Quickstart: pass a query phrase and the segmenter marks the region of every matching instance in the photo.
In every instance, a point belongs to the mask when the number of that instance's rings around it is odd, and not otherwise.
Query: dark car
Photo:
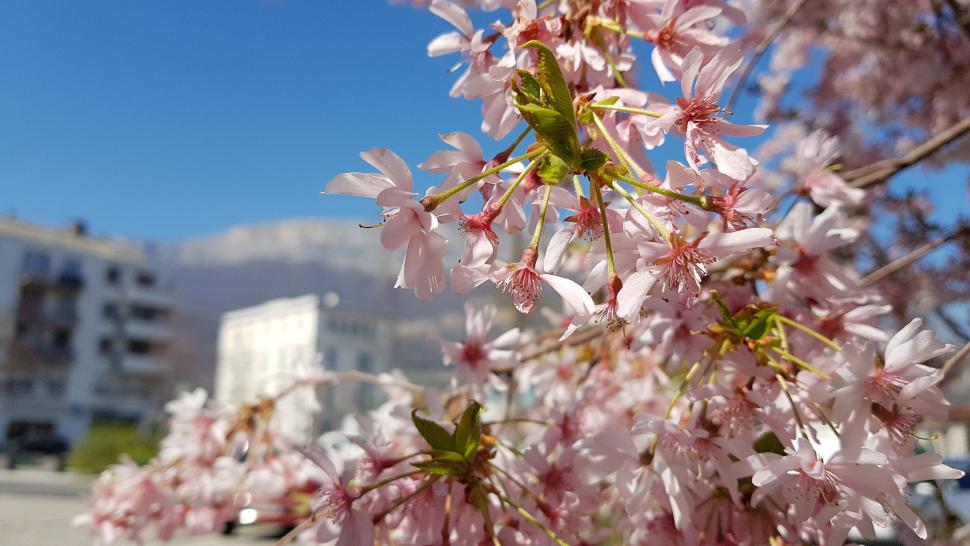
[[[12,469],[23,462],[29,461],[39,457],[57,457],[57,470],[63,470],[65,466],[67,455],[70,449],[68,442],[59,436],[51,435],[44,435],[13,439],[9,440],[6,446],[8,468]]]

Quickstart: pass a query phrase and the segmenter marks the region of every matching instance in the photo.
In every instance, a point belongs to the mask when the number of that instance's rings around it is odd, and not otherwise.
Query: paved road
[[[72,528],[71,521],[74,516],[84,511],[86,492],[90,484],[90,479],[69,474],[26,470],[10,471],[0,470],[0,546],[90,546],[93,542],[87,530]],[[255,531],[248,531],[246,535],[229,537],[216,536],[194,537],[180,537],[168,544],[180,546],[273,546],[272,539],[255,536]],[[156,541],[147,541],[145,546],[157,546],[164,543]]]

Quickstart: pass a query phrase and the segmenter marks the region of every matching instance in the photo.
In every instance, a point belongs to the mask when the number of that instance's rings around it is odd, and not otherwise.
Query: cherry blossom
[[[931,532],[909,501],[913,483],[962,477],[932,451],[927,423],[946,418],[949,407],[941,388],[951,349],[914,318],[910,301],[959,295],[952,272],[967,269],[957,252],[937,277],[915,278],[905,258],[865,277],[870,262],[902,256],[933,233],[942,244],[964,240],[933,225],[925,198],[867,190],[914,160],[874,161],[913,148],[913,135],[946,127],[965,115],[967,41],[958,26],[960,6],[891,2],[874,11],[870,2],[727,3],[719,0],[416,1],[455,29],[430,42],[430,56],[458,54],[463,69],[450,95],[482,101],[482,132],[506,142],[497,145],[458,131],[440,136],[447,146],[419,165],[428,180],[415,180],[405,160],[380,147],[361,155],[378,173],[343,173],[332,179],[325,193],[373,198],[381,215],[379,240],[386,251],[405,250],[396,285],[426,300],[444,291],[498,298],[498,304],[465,304],[464,339],[449,341],[435,335],[452,381],[441,390],[411,383],[403,373],[326,372],[238,406],[214,404],[203,390],[185,394],[167,406],[171,422],[157,457],[141,468],[125,460],[98,477],[87,514],[77,519],[103,543],[215,531],[237,515],[241,500],[297,507],[289,540],[344,544],[675,544],[689,546],[788,544],[841,545],[853,528],[867,538],[896,523],[923,541]],[[275,406],[296,389],[361,380],[386,390],[385,401],[307,446],[293,446],[276,431]],[[751,108],[734,106],[754,88],[762,94],[753,112],[776,125],[754,155],[732,140],[766,130],[745,120]],[[790,98],[791,77],[810,65],[808,51],[819,52],[821,79],[808,97]],[[953,137],[920,157],[943,161],[966,148]],[[639,88],[636,79],[652,66],[660,82],[680,82],[680,88]],[[652,60],[638,63],[633,45],[649,46]],[[510,309],[548,318],[543,327]],[[479,27],[473,9],[487,10],[488,25]],[[448,252],[451,232],[459,231],[458,251]],[[894,274],[908,281],[878,284],[878,278]],[[870,128],[889,126],[890,132],[874,138]],[[656,166],[651,158],[687,156]]]

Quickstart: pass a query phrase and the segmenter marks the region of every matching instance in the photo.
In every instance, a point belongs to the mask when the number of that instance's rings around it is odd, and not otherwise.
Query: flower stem
[[[775,375],[780,387],[790,404],[793,412],[793,415],[800,430],[804,437],[808,437],[806,428],[797,406],[788,388],[787,383],[781,373],[776,372]]]
[[[837,351],[841,351],[841,347],[836,343],[830,339],[814,330],[791,319],[781,314],[777,314],[776,317],[785,324],[793,327],[817,339]]]
[[[437,476],[433,476],[413,492],[398,499],[388,507],[377,514],[372,518],[372,522],[376,525],[385,517],[394,510],[425,491],[436,481]]]
[[[542,523],[526,510],[509,499],[493,488],[492,493],[504,502],[514,508],[527,521],[540,529],[559,546],[570,546],[567,542],[561,538],[553,531],[544,524]]]
[[[552,185],[545,185],[546,191],[543,197],[543,201],[542,202],[536,228],[532,239],[529,246],[532,247],[538,247],[539,242],[540,242],[544,226],[546,213],[552,189]]]
[[[639,176],[643,176],[645,173],[643,170],[616,141],[608,131],[599,116],[593,113],[592,117],[595,125],[616,155],[620,161],[629,171],[634,172]]]
[[[609,20],[597,18],[592,18],[592,23],[598,26],[616,33],[619,34],[625,34],[629,36],[643,40],[648,41],[644,33],[627,29],[626,29],[617,22]]]
[[[531,126],[527,126],[523,132],[519,134],[511,144],[504,150],[494,156],[494,160],[506,161],[513,152],[529,133],[532,129]]]
[[[801,359],[791,354],[784,350],[772,347],[772,350],[787,360],[810,372],[815,374],[823,379],[830,379],[829,374],[815,367]]]
[[[420,470],[413,470],[415,471],[410,471],[370,484],[360,487],[360,496],[362,496],[373,490],[377,489],[398,480],[415,476],[424,472]]]
[[[625,182],[634,186],[659,195],[694,205],[701,208],[706,208],[706,199],[702,196],[693,196],[682,194],[678,192],[653,185],[643,183],[627,177],[621,177],[620,179]]]
[[[534,169],[542,155],[540,157],[530,163],[519,175],[501,197],[496,205],[497,210],[501,210],[512,196],[519,185],[529,173],[533,169]]]
[[[593,109],[610,110],[634,114],[643,115],[654,118],[659,118],[663,116],[663,114],[659,112],[643,109],[612,104],[593,103],[588,106]]]
[[[602,52],[607,62],[613,71],[614,79],[623,87],[628,87],[626,80],[622,73],[618,68],[613,57],[605,47]]]
[[[610,186],[615,190],[629,202],[632,207],[643,215],[660,236],[669,244],[671,245],[670,234],[657,218],[643,207],[630,193],[625,190],[617,183],[613,181]]]
[[[600,213],[605,245],[608,271],[608,279],[611,280],[616,277],[616,272],[613,252],[609,230],[608,219],[605,206],[599,186],[599,181],[592,178],[590,180],[590,192],[594,197],[597,203]]]
[[[664,414],[664,420],[668,420],[671,416],[676,404],[686,391],[695,374],[696,374],[700,367],[700,361],[696,361],[691,367],[686,375],[679,385],[677,390],[674,396],[670,402]],[[711,357],[713,360],[713,355]]]
[[[545,152],[547,148],[543,146],[525,154],[508,160],[502,163],[484,171],[480,174],[453,187],[446,191],[422,200],[426,211],[430,212],[439,204],[445,201],[461,191],[485,178],[501,171],[510,166],[523,160],[530,159],[539,155]]]
[[[579,175],[574,175],[573,178],[574,187],[577,195],[577,197],[585,197],[580,180]]]

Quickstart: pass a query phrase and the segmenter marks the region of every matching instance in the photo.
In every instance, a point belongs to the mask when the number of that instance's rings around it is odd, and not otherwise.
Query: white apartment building
[[[331,292],[322,297],[314,295],[269,300],[263,304],[228,312],[222,316],[219,331],[216,377],[216,399],[232,403],[252,403],[262,396],[273,395],[293,384],[294,379],[327,370],[336,371],[357,370],[374,373],[387,370],[392,348],[392,331],[390,322],[377,316],[340,309],[338,295]],[[338,427],[344,416],[374,407],[378,402],[378,390],[372,385],[352,383],[318,389],[315,393],[307,389],[280,400],[276,414],[280,432],[295,442],[309,442],[321,433]]]
[[[170,334],[171,299],[137,244],[89,236],[81,222],[68,229],[51,229],[8,218],[0,218],[0,444],[26,438],[56,436],[70,443],[82,438],[93,421],[139,422],[157,412],[168,367],[164,355]]]

